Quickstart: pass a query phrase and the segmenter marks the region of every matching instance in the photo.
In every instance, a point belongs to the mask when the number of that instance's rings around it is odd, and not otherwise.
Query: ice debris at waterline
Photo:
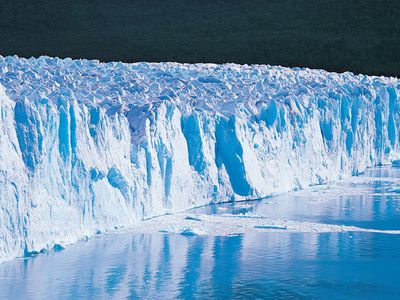
[[[140,222],[128,231],[140,234],[152,234],[157,233],[180,234],[190,236],[198,235],[219,236],[224,236],[244,234],[258,232],[285,232],[308,233],[315,232],[319,233],[336,232],[363,232],[387,234],[400,235],[400,230],[383,230],[371,228],[364,228],[353,226],[319,223],[304,221],[288,220],[284,220],[265,217],[260,218],[250,214],[245,218],[235,214],[217,215],[197,214],[198,221],[186,218],[184,212],[171,215],[165,215]],[[126,231],[122,230],[117,233],[126,233]]]
[[[38,59],[21,59],[17,57],[0,57],[0,194],[1,200],[0,223],[0,261],[58,245],[65,245],[85,236],[115,228],[132,226],[139,220],[212,202],[263,197],[333,180],[361,172],[367,167],[399,159],[399,80],[394,78],[372,77],[347,73],[339,74],[316,70],[263,66],[161,63],[143,63],[129,64],[42,57]]]

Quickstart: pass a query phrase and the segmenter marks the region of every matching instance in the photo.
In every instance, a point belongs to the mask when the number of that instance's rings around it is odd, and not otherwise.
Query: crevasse
[[[214,202],[260,198],[338,179],[364,171],[369,166],[386,163],[399,159],[400,120],[399,97],[400,84],[397,78],[373,77],[348,73],[339,74],[316,70],[266,66],[160,63],[101,63],[97,61],[62,59],[45,57],[27,59],[0,56],[0,261],[73,242],[85,236],[115,228],[133,226],[142,219]]]

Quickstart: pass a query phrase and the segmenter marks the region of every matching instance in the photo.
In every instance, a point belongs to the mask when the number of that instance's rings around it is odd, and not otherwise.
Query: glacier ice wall
[[[400,85],[399,79],[334,73],[317,70],[263,66],[161,63],[155,64],[143,63],[129,64],[52,58],[22,59],[15,57],[0,57],[0,261],[49,248],[54,245],[71,243],[82,237],[113,228],[133,226],[138,220],[213,202],[259,198],[337,179],[362,172],[366,167],[399,159]]]

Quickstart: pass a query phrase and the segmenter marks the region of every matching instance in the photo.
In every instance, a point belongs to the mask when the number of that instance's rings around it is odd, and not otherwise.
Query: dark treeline
[[[16,54],[25,57],[45,55],[78,58],[94,58],[104,61],[120,60],[126,62],[146,61],[211,62],[219,63],[230,62],[245,64],[268,64],[290,66],[304,66],[341,72],[348,70],[358,73],[400,76],[400,0],[278,0],[274,1],[254,0],[136,0],[43,1],[21,0],[10,1],[0,0],[0,52],[3,56]]]

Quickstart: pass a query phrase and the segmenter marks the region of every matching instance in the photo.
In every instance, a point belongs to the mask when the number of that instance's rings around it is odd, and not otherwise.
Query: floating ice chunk
[[[202,221],[198,216],[188,215],[190,216],[186,216],[185,219],[185,220],[198,221]]]
[[[54,251],[61,251],[65,249],[65,247],[63,245],[59,244],[55,244],[53,247]]]
[[[195,231],[191,228],[187,228],[183,229],[180,233],[182,235],[191,236],[196,235]]]
[[[391,186],[385,189],[386,192],[396,193],[400,193],[400,185],[393,185],[395,186]]]
[[[217,207],[217,210],[221,211],[225,211],[229,209],[226,207],[224,207],[220,206],[222,207]]]
[[[252,208],[252,205],[250,204],[238,204],[240,205],[235,205],[235,208],[243,209],[247,209]]]
[[[262,215],[252,213],[250,212],[246,212],[248,213],[231,214],[221,214],[218,216],[229,218],[243,218],[262,219],[267,217]]]
[[[277,229],[286,230],[287,228],[287,226],[273,225],[255,225],[254,228],[259,229]]]

